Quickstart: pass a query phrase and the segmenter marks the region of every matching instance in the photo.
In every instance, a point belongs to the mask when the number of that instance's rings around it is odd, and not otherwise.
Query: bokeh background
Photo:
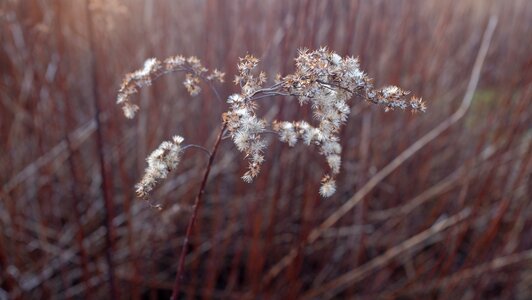
[[[175,54],[196,55],[206,67],[226,71],[226,84],[216,85],[223,98],[239,90],[232,82],[239,57],[249,53],[261,59],[259,67],[271,76],[290,73],[298,48],[327,46],[340,54],[359,56],[362,66],[378,87],[394,83],[425,99],[429,108],[424,115],[401,111],[388,112],[354,97],[351,116],[342,132],[343,164],[335,196],[323,200],[318,193],[320,177],[326,165],[316,149],[302,146],[291,148],[271,138],[262,174],[250,185],[239,180],[247,164],[230,140],[223,140],[214,164],[186,258],[181,299],[349,299],[530,299],[532,295],[532,203],[531,198],[532,2],[525,0],[465,0],[461,1],[417,0],[336,1],[96,0],[2,0],[0,10],[0,299],[168,299],[171,293],[178,257],[207,159],[201,151],[187,151],[178,169],[155,192],[152,199],[163,206],[160,212],[134,196],[134,184],[142,177],[146,155],[176,132],[189,142],[212,148],[226,104],[218,102],[206,86],[198,97],[190,97],[182,84],[183,74],[166,75],[132,99],[142,107],[137,119],[127,120],[114,100],[123,75],[140,67],[150,57],[164,58]],[[490,15],[498,20],[467,114],[383,178],[333,224],[322,225],[396,157],[456,111],[462,102]],[[310,109],[286,98],[261,99],[261,115],[270,120],[311,120]],[[289,253],[298,254],[283,271],[270,277],[272,268]],[[320,227],[320,236],[307,244],[309,233]]]

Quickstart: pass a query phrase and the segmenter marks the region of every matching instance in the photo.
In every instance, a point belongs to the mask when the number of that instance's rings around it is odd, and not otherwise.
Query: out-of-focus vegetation
[[[179,251],[207,158],[201,152],[187,151],[178,169],[154,192],[154,199],[164,207],[160,212],[134,196],[134,185],[141,178],[147,154],[177,131],[187,142],[212,147],[225,107],[206,87],[198,97],[189,97],[179,74],[163,77],[136,96],[142,112],[136,120],[125,119],[114,100],[123,75],[139,67],[146,58],[179,54],[198,56],[208,68],[224,70],[230,83],[239,57],[249,52],[261,59],[260,68],[270,74],[291,72],[298,48],[327,46],[342,55],[359,55],[363,69],[376,79],[375,85],[396,84],[424,98],[429,108],[425,114],[389,113],[354,98],[350,118],[342,132],[343,168],[337,180],[338,192],[328,200],[316,194],[324,163],[318,152],[301,146],[291,148],[272,139],[261,174],[252,185],[239,180],[247,165],[229,140],[222,141],[186,257],[182,299],[243,298],[294,299],[319,294],[318,298],[423,298],[528,299],[532,294],[532,205],[531,196],[532,3],[526,0],[498,1],[381,0],[377,1],[298,1],[38,0],[5,0],[0,3],[0,234],[0,299],[129,298],[167,299],[171,293]],[[465,117],[433,140],[368,191],[361,201],[310,243],[303,243],[311,233],[404,150],[451,115],[462,101],[488,20],[493,14],[498,20],[472,104]],[[297,102],[277,97],[261,102],[261,115],[283,120],[312,119],[310,108],[300,108]],[[271,268],[292,251],[297,255],[283,271],[272,277]],[[224,98],[239,89],[229,83],[219,87]],[[100,111],[100,122],[95,122],[96,106]]]

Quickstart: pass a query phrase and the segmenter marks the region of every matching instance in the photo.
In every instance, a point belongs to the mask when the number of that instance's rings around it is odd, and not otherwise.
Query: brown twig
[[[187,226],[184,242],[182,247],[178,265],[177,272],[174,284],[173,292],[171,298],[172,300],[176,300],[178,296],[180,289],[181,283],[183,276],[184,264],[190,236],[196,219],[198,214],[200,203],[201,205],[201,200],[205,192],[205,188],[216,153],[219,145],[221,141],[226,128],[225,122],[219,133],[216,141],[210,154],[208,164],[205,171],[203,179],[201,183],[200,189],[195,199],[193,207],[193,212]]]
[[[119,296],[115,280],[115,274],[113,258],[114,242],[114,234],[113,225],[114,211],[110,180],[106,169],[104,151],[104,145],[103,130],[101,124],[101,110],[99,102],[100,96],[99,82],[96,67],[95,50],[92,14],[89,1],[87,0],[85,4],[88,40],[89,46],[89,55],[91,70],[91,80],[93,95],[93,102],[95,113],[97,149],[101,178],[101,187],[104,203],[104,214],[106,233],[106,244],[105,257],[108,270],[109,296],[113,299],[119,299]]]

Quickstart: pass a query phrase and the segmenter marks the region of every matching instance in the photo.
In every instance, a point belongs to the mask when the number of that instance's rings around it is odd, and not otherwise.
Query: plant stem
[[[190,237],[195,221],[197,217],[202,198],[205,192],[205,188],[212,165],[219,145],[221,141],[226,128],[226,124],[224,123],[219,133],[216,141],[210,154],[208,164],[204,174],[200,189],[195,199],[193,207],[193,212],[187,226],[186,233],[179,260],[176,277],[174,283],[174,287],[171,299],[173,300],[177,300],[178,295],[180,290],[181,282],[183,277],[184,263]]]
[[[101,178],[101,191],[104,202],[104,211],[103,209],[105,223],[104,224],[106,230],[105,235],[105,259],[107,266],[107,278],[109,286],[109,297],[112,299],[120,299],[116,283],[115,274],[115,268],[113,260],[114,250],[114,230],[113,226],[114,210],[113,203],[112,186],[105,163],[104,142],[104,135],[101,123],[101,107],[99,102],[101,98],[100,83],[97,74],[96,50],[94,41],[93,22],[92,12],[89,6],[89,0],[85,0],[85,10],[87,21],[87,29],[91,78],[93,102],[95,112],[96,132],[96,140],[97,152]]]

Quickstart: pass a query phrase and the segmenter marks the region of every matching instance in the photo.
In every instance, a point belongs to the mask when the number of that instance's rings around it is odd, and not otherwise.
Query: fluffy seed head
[[[170,141],[163,141],[159,147],[152,152],[146,159],[148,166],[142,179],[136,186],[136,192],[139,197],[146,198],[153,189],[159,180],[164,179],[168,176],[169,172],[175,169],[179,163],[181,156],[181,144],[184,139],[180,136],[175,135]]]
[[[334,179],[328,175],[327,175],[321,180],[320,195],[323,197],[329,197],[333,195],[335,193],[336,189],[336,183]]]

